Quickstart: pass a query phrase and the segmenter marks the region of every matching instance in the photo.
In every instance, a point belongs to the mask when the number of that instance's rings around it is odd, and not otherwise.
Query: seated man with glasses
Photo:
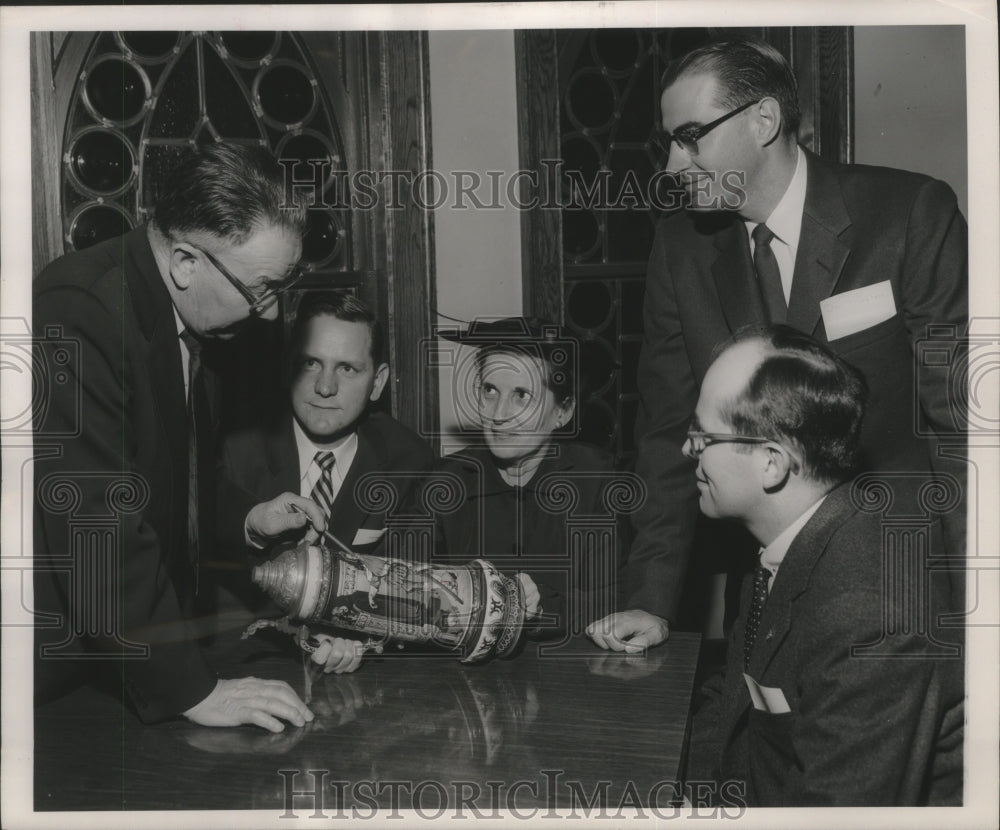
[[[797,82],[785,58],[773,47],[756,39],[714,42],[682,56],[668,67],[662,82],[662,150],[687,208],[665,215],[658,224],[647,271],[643,338],[636,380],[641,399],[636,428],[636,472],[645,480],[650,497],[633,519],[635,533],[626,574],[626,609],[591,626],[591,636],[604,648],[637,651],[666,639],[670,624],[704,625],[705,592],[696,589],[713,571],[736,567],[733,560],[708,562],[706,553],[734,549],[732,533],[720,523],[698,520],[696,489],[681,448],[702,381],[716,346],[745,324],[784,323],[819,339],[862,371],[872,392],[862,440],[862,463],[866,469],[905,471],[913,481],[939,475],[961,492],[965,468],[936,446],[965,425],[963,402],[950,394],[950,379],[963,377],[960,364],[938,372],[918,358],[920,345],[932,325],[961,339],[968,319],[967,229],[950,186],[929,177],[893,169],[832,163],[798,145],[799,116]],[[948,552],[960,562],[965,553],[965,507],[960,502],[944,519]],[[959,606],[964,580],[960,577],[953,585]]]
[[[282,169],[265,149],[219,143],[187,152],[161,183],[151,221],[119,237],[64,256],[47,266],[34,281],[34,330],[40,335],[36,358],[44,385],[36,389],[35,425],[36,459],[34,610],[37,615],[35,689],[39,703],[68,690],[78,681],[95,679],[133,706],[142,721],[153,722],[180,715],[207,726],[255,724],[277,733],[286,721],[301,727],[313,715],[287,683],[253,678],[219,679],[201,652],[192,618],[200,564],[210,559],[214,528],[210,519],[215,492],[213,443],[218,411],[215,379],[201,346],[233,335],[252,316],[275,320],[277,296],[294,281],[306,222],[305,209],[286,204]],[[76,527],[96,519],[109,523],[114,532],[96,542]],[[68,357],[53,374],[43,339],[65,344]]]
[[[712,780],[737,787],[748,806],[960,805],[962,801],[962,747],[964,716],[961,648],[939,626],[939,614],[949,609],[947,574],[925,571],[918,550],[897,551],[885,533],[881,514],[873,511],[850,477],[857,464],[861,428],[868,391],[860,373],[811,338],[783,325],[740,332],[708,368],[683,452],[698,464],[694,475],[703,514],[740,522],[761,546],[757,571],[743,582],[739,616],[730,637],[725,675],[694,718],[688,781]]]

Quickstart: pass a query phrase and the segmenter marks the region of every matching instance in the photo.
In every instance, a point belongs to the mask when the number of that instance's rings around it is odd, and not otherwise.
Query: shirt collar
[[[356,431],[334,448],[317,446],[305,433],[297,421],[293,416],[293,429],[298,453],[300,476],[300,480],[305,477],[318,452],[333,451],[335,459],[335,467],[342,475],[346,474],[356,454],[358,446],[358,436]]]
[[[787,527],[768,545],[760,550],[760,564],[775,573],[783,561],[791,544],[804,526],[818,509],[826,497],[825,494]]]
[[[794,251],[797,251],[800,235],[805,202],[807,179],[807,167],[803,150],[797,146],[797,158],[795,170],[787,188],[781,199],[765,222],[767,226],[776,237]],[[747,222],[748,232],[752,232],[758,223]]]

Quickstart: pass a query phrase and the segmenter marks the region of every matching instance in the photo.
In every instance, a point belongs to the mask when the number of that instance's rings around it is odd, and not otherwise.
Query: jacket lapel
[[[825,550],[833,533],[842,525],[846,517],[854,510],[849,497],[851,485],[849,481],[835,488],[794,539],[780,567],[762,614],[748,673],[757,679],[764,673],[789,633],[792,602],[806,590],[811,573],[817,561]]]
[[[359,429],[357,451],[332,507],[331,526],[342,542],[352,547],[357,530],[362,526],[369,512],[363,508],[355,494],[356,485],[362,476],[382,469],[383,464],[371,442],[367,438],[363,429]]]
[[[186,505],[188,451],[188,418],[179,339],[171,300],[148,242],[146,226],[142,226],[127,234],[125,242],[126,254],[121,262],[137,326],[148,347],[146,358],[150,383],[162,424],[168,440],[170,456],[178,465],[179,474],[175,476],[175,496],[182,499],[178,502]]]
[[[800,237],[794,271],[787,321],[789,325],[811,334],[815,332],[821,316],[819,303],[833,294],[851,248],[841,236],[851,224],[835,172],[831,167],[813,154],[806,152],[807,168],[807,189]]]
[[[734,214],[717,214],[710,217],[698,217],[695,225],[710,221],[726,221],[725,227],[713,235],[716,255],[710,266],[724,315],[732,332],[743,326],[761,322],[764,318],[763,307],[752,264],[748,237],[743,222]]]

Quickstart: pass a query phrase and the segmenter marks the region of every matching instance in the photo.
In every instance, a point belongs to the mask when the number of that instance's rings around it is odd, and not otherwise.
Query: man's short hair
[[[293,374],[301,352],[309,322],[313,319],[322,316],[331,316],[342,321],[366,324],[369,330],[371,343],[371,356],[374,368],[385,362],[383,336],[381,324],[369,306],[349,291],[345,290],[306,291],[299,304],[292,327],[290,340]]]
[[[858,463],[860,434],[868,396],[868,388],[862,373],[808,335],[784,325],[756,326],[740,330],[722,347],[722,351],[738,343],[756,340],[762,344],[765,355],[750,377],[744,389],[722,408],[721,415],[738,435],[761,436],[794,446],[802,454],[803,474],[815,480],[836,483],[852,478]]]
[[[706,73],[714,76],[718,84],[720,99],[716,102],[719,107],[729,110],[768,97],[774,98],[779,104],[782,115],[782,132],[795,137],[801,120],[796,79],[787,61],[777,49],[763,41],[755,39],[739,39],[712,42],[689,52],[668,65],[661,82],[661,89],[666,90],[682,76],[700,73]]]
[[[270,152],[262,147],[219,142],[186,151],[173,170],[159,185],[152,222],[164,236],[182,232],[206,232],[238,244],[245,242],[259,227],[268,225],[287,229],[300,237],[306,230],[306,208],[286,201],[284,171]]]

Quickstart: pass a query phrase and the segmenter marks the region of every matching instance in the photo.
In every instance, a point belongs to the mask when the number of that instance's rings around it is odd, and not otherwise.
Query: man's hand
[[[275,733],[283,731],[285,726],[277,718],[281,718],[299,727],[312,720],[314,715],[287,683],[279,680],[267,680],[249,677],[236,679],[220,679],[211,693],[203,700],[183,713],[190,721],[205,726],[235,726],[243,724],[254,724]]]
[[[322,508],[312,500],[290,492],[285,492],[270,501],[258,504],[249,511],[245,524],[248,541],[258,545],[281,536],[290,531],[303,528],[308,526],[304,541],[310,544],[316,541],[325,528],[326,520]]]
[[[522,587],[525,600],[526,612],[526,619],[534,619],[540,612],[540,594],[535,583],[529,575],[523,572],[517,572],[516,576]]]
[[[321,643],[311,655],[312,661],[322,666],[324,673],[347,673],[355,671],[360,665],[363,654],[362,644],[354,640],[340,638],[320,633],[313,636]]]
[[[596,644],[602,648],[615,651],[625,651],[629,653],[638,653],[661,643],[667,639],[669,632],[668,622],[662,618],[641,610],[630,610],[609,615],[602,619],[592,623],[587,627],[586,632]]]

